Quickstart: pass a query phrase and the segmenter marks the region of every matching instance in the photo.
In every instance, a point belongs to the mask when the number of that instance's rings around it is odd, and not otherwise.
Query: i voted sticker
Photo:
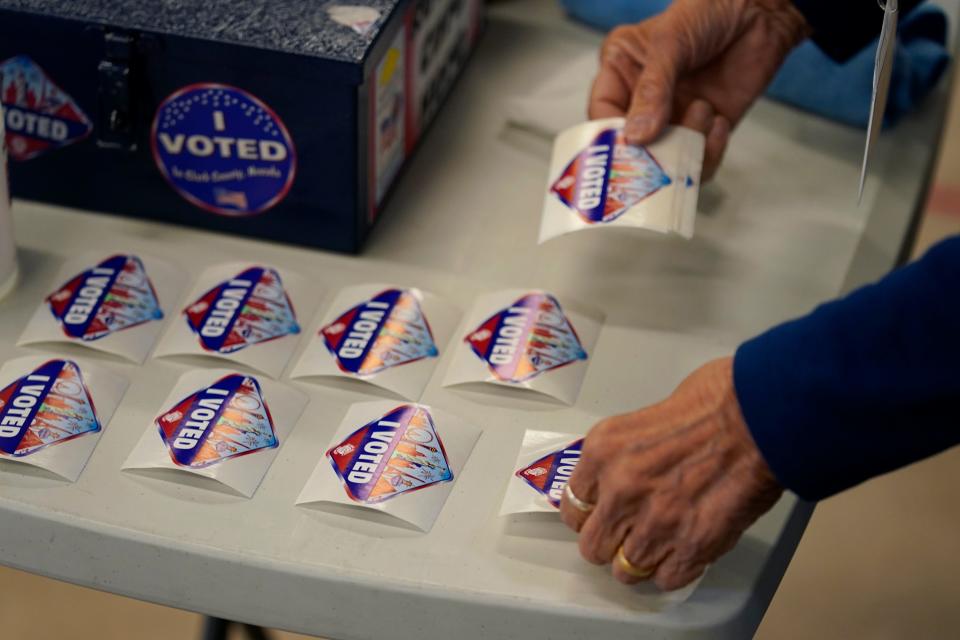
[[[92,123],[72,97],[59,88],[40,66],[28,56],[21,55],[0,62],[0,99],[3,105],[7,145],[10,157],[17,161],[27,161],[48,152],[77,142],[88,136],[92,130]]]
[[[247,216],[265,212],[283,200],[293,184],[297,163],[294,143],[284,123],[272,109],[253,95],[241,89],[223,84],[201,83],[185,87],[168,97],[158,108],[152,128],[151,143],[156,164],[170,185],[185,199],[204,210],[227,216]]]
[[[453,480],[453,474],[448,463],[447,456],[429,411],[425,406],[408,404],[399,407],[355,431],[344,441],[331,448],[327,454],[336,475],[340,477],[347,495],[356,502],[374,504],[406,493]]]
[[[583,439],[579,439],[563,448],[547,455],[537,460],[528,466],[516,472],[516,476],[526,482],[533,490],[547,498],[548,502],[555,508],[559,508],[563,491],[580,458]]]
[[[557,181],[551,186],[551,190],[565,205],[577,213],[587,223],[607,223],[615,220],[632,207],[672,183],[670,178],[653,155],[645,147],[627,144],[622,129],[607,129],[600,132],[587,147],[572,160]]]
[[[91,397],[85,385],[78,364],[65,360],[50,360],[0,391],[0,454],[20,457],[32,454],[50,445],[66,442],[82,435],[100,431],[101,425],[96,415]]]
[[[246,269],[230,279],[217,285],[185,309],[184,314],[190,327],[197,335],[204,350],[223,354],[236,352],[251,345],[269,341],[300,332],[293,306],[284,288],[280,275],[275,269],[257,266]]]
[[[65,335],[69,338],[87,341],[97,340],[118,331],[163,318],[157,295],[140,258],[132,255],[115,255],[80,273],[47,298],[47,302],[53,315],[60,324]]]
[[[330,352],[343,372],[360,376],[369,376],[392,367],[410,363],[426,358],[436,358],[439,353],[429,324],[413,291],[398,289],[388,289],[352,308],[320,331]]]
[[[179,466],[193,468],[204,468],[228,459],[279,446],[279,441],[275,434],[273,421],[262,395],[260,385],[254,377],[235,374],[227,376],[183,399],[156,420],[162,438],[174,463]]]
[[[547,371],[581,360],[587,360],[588,356],[574,328],[564,313],[557,299],[547,293],[533,292],[521,297],[483,322],[466,339],[475,355],[488,364],[490,372],[497,380],[515,383],[527,381]]]

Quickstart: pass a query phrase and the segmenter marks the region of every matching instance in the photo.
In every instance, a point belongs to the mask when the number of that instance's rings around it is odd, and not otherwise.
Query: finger
[[[701,132],[705,137],[709,134],[712,126],[716,118],[716,114],[712,105],[706,101],[701,99],[692,101],[683,114],[680,123],[683,126]]]
[[[624,517],[623,510],[615,506],[615,502],[608,500],[602,500],[586,521],[580,533],[579,541],[579,550],[584,559],[591,563],[601,565],[610,563],[626,537],[629,529],[629,517]]]
[[[671,554],[657,569],[652,578],[657,587],[663,591],[672,591],[686,586],[702,575],[708,565],[701,563],[682,564],[675,562],[676,554]]]
[[[630,92],[621,72],[611,65],[605,64],[600,68],[593,84],[588,106],[588,118],[595,119],[624,116],[630,100]]]
[[[653,142],[670,122],[672,113],[674,90],[677,74],[674,62],[663,54],[645,61],[642,71],[633,86],[629,108],[626,116],[625,135],[628,143],[641,145]]]
[[[731,125],[728,119],[721,115],[717,115],[713,121],[706,138],[704,157],[704,163],[701,180],[705,182],[712,179],[720,165],[729,141],[731,130]]]
[[[661,562],[670,554],[671,549],[666,541],[643,538],[641,534],[632,529],[622,544],[623,558],[630,567],[624,567],[616,559],[612,565],[612,571],[614,578],[625,584],[635,584],[652,578]]]
[[[586,511],[575,505],[571,502],[566,490],[562,494],[560,506],[560,512],[561,520],[571,529],[579,533],[593,511]],[[574,489],[574,495],[579,498],[580,495]]]
[[[590,430],[581,447],[581,455],[571,476],[568,480],[568,487],[579,500],[588,504],[595,505],[597,501],[597,485],[598,477],[604,465],[608,463],[610,456],[606,453],[612,449],[607,443],[615,437],[613,433],[616,428],[616,419],[608,418],[599,422]],[[571,503],[565,490],[561,500],[560,511],[562,521],[575,531],[580,531],[589,514]]]

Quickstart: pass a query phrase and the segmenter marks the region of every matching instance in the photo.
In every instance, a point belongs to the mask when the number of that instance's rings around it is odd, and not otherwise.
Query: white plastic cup
[[[8,178],[5,129],[4,125],[5,121],[2,105],[0,105],[0,300],[12,290],[16,282],[17,272],[16,249],[14,239],[13,226]]]

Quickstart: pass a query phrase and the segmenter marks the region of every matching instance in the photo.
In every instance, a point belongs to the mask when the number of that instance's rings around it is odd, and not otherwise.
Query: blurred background
[[[955,450],[873,481],[819,504],[788,570],[756,635],[763,640],[870,638],[876,640],[912,637],[927,640],[956,639],[960,628],[957,581],[960,570],[960,450]],[[0,567],[0,618],[4,640],[111,640],[115,639],[164,640],[200,638],[203,620],[197,615],[74,586]],[[960,105],[955,92],[937,170],[914,253],[918,255],[937,240],[960,231]],[[277,640],[305,638],[295,634],[272,632]],[[231,638],[246,637],[235,628]]]

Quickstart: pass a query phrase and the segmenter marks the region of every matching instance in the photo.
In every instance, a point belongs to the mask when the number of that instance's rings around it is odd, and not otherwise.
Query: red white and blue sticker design
[[[485,362],[496,379],[503,382],[520,383],[531,379],[547,371],[578,361],[588,359],[588,354],[583,347],[575,330],[565,315],[558,301],[549,294],[536,292],[524,295],[509,306],[496,313],[486,320],[465,339],[476,356]]]
[[[352,308],[330,324],[319,330],[328,349],[335,359],[342,372],[359,376],[370,376],[389,368],[414,362],[426,358],[438,357],[439,351],[435,344],[432,332],[415,293],[409,290],[388,289]]]
[[[538,493],[544,496],[553,507],[559,508],[563,491],[580,458],[583,439],[579,439],[562,448],[539,459],[528,466],[517,471],[515,475],[526,482],[533,489]]]
[[[588,147],[579,153],[570,163],[552,186],[551,191],[568,207],[574,211],[587,223],[607,223],[615,220],[632,207],[661,189],[671,185],[672,181],[655,158],[645,147],[627,144],[622,129],[607,129],[600,132]]]
[[[217,285],[184,310],[188,325],[196,333],[203,348],[208,351],[221,354],[233,353],[252,345],[300,333],[300,329],[293,306],[284,288],[280,274],[273,268],[254,266]]]
[[[92,399],[84,382],[78,365],[71,361],[58,359],[46,362],[0,391],[0,455],[19,457],[27,456],[48,446],[68,441],[83,435],[101,431],[101,425],[97,417]]]
[[[70,338],[86,341],[95,341],[118,331],[163,318],[163,314],[155,291],[141,260],[134,255],[115,255],[80,273],[47,298],[51,312],[60,324],[65,335]]]
[[[27,161],[48,152],[81,141],[91,133],[93,127],[90,120],[73,98],[60,89],[40,66],[25,54],[0,62],[0,95],[5,117],[7,146],[10,157],[17,161]]]
[[[431,415],[425,407],[406,403],[358,429],[345,440],[331,448],[326,454],[350,498],[359,503],[374,504],[433,485],[453,480],[453,474],[448,463],[447,456]]]
[[[203,83],[184,87],[167,98],[159,105],[152,128],[151,143],[156,164],[170,185],[185,199],[204,210],[228,216],[249,216],[267,211],[284,199],[292,186],[296,173],[297,161],[294,143],[284,123],[272,109],[253,95],[241,89],[223,84]]]
[[[279,443],[270,412],[262,396],[260,385],[255,378],[238,374],[231,374],[183,399],[156,420],[160,435],[164,442],[174,463],[179,466],[195,469],[205,468],[223,461],[258,451],[277,447]]]

